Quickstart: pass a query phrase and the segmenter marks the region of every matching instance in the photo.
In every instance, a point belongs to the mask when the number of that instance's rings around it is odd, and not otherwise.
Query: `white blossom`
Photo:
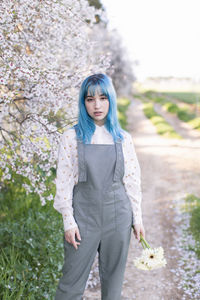
[[[1,167],[3,171],[2,180],[10,179],[8,168],[28,178],[31,183],[23,185],[28,192],[34,191],[40,195],[42,206],[46,200],[51,200],[53,196],[44,197],[46,176],[50,176],[52,167],[56,168],[57,151],[60,134],[64,128],[70,126],[77,121],[77,109],[78,93],[82,80],[87,76],[97,72],[105,72],[109,66],[109,59],[105,52],[100,54],[96,51],[98,44],[91,40],[91,34],[95,21],[95,9],[85,0],[74,1],[68,0],[53,1],[47,0],[21,0],[17,1],[7,0],[2,0],[0,4],[0,39],[1,43],[0,58],[0,150]]]

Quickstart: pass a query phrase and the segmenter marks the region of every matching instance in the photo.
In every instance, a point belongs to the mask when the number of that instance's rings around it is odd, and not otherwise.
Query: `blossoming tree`
[[[39,194],[43,205],[46,200],[51,200],[53,196],[46,193],[45,178],[51,175],[51,168],[56,166],[58,140],[63,128],[75,122],[77,117],[77,109],[78,89],[84,77],[95,72],[105,72],[109,65],[109,58],[102,54],[96,55],[95,50],[98,46],[98,42],[89,39],[89,35],[96,21],[95,14],[101,15],[101,10],[96,10],[85,0],[74,1],[70,0],[20,0],[16,1],[8,0],[2,0],[0,6],[0,39],[1,43],[0,54],[0,158],[2,173],[1,181],[7,179],[12,180],[10,169],[28,178],[28,182],[24,185],[27,191],[34,191]]]
[[[97,50],[99,54],[103,52],[110,56],[110,66],[108,70],[107,69],[107,74],[111,76],[118,96],[132,96],[133,88],[133,83],[136,79],[134,72],[134,68],[138,61],[132,61],[129,56],[127,50],[124,45],[122,37],[116,29],[108,30],[108,20],[105,15],[103,20],[104,21],[95,26],[91,33],[92,37],[90,38],[98,40],[99,46]]]

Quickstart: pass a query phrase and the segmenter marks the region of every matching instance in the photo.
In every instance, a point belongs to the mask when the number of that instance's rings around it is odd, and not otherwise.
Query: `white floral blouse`
[[[73,197],[73,188],[78,182],[78,159],[77,146],[76,133],[74,128],[69,128],[62,134],[59,145],[57,166],[56,181],[56,193],[53,206],[57,211],[61,213],[63,217],[64,229],[65,231],[78,226],[74,218],[73,213],[72,201]],[[142,224],[141,199],[142,199],[141,184],[141,172],[135,149],[131,135],[126,130],[122,144],[124,159],[124,166],[125,170],[123,178],[124,186],[131,203],[134,219],[134,224]],[[113,138],[104,125],[100,126],[95,124],[96,128],[91,141],[92,144],[114,144]]]

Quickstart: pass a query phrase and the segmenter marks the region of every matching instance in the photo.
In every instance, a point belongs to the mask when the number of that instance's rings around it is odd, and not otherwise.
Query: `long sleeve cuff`
[[[142,220],[142,216],[140,215],[134,215],[133,213],[133,220],[132,225],[139,224],[143,224]]]
[[[65,209],[65,210],[61,212],[62,214],[63,219],[64,231],[66,231],[73,228],[78,227],[78,225],[75,220],[73,216],[69,210]]]

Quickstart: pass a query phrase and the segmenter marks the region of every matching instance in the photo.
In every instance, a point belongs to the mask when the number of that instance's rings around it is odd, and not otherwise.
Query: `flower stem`
[[[142,239],[141,240],[141,244],[144,250],[146,247]]]
[[[148,243],[140,233],[140,237],[141,243],[144,249],[144,245],[146,248],[151,248],[149,244]]]

